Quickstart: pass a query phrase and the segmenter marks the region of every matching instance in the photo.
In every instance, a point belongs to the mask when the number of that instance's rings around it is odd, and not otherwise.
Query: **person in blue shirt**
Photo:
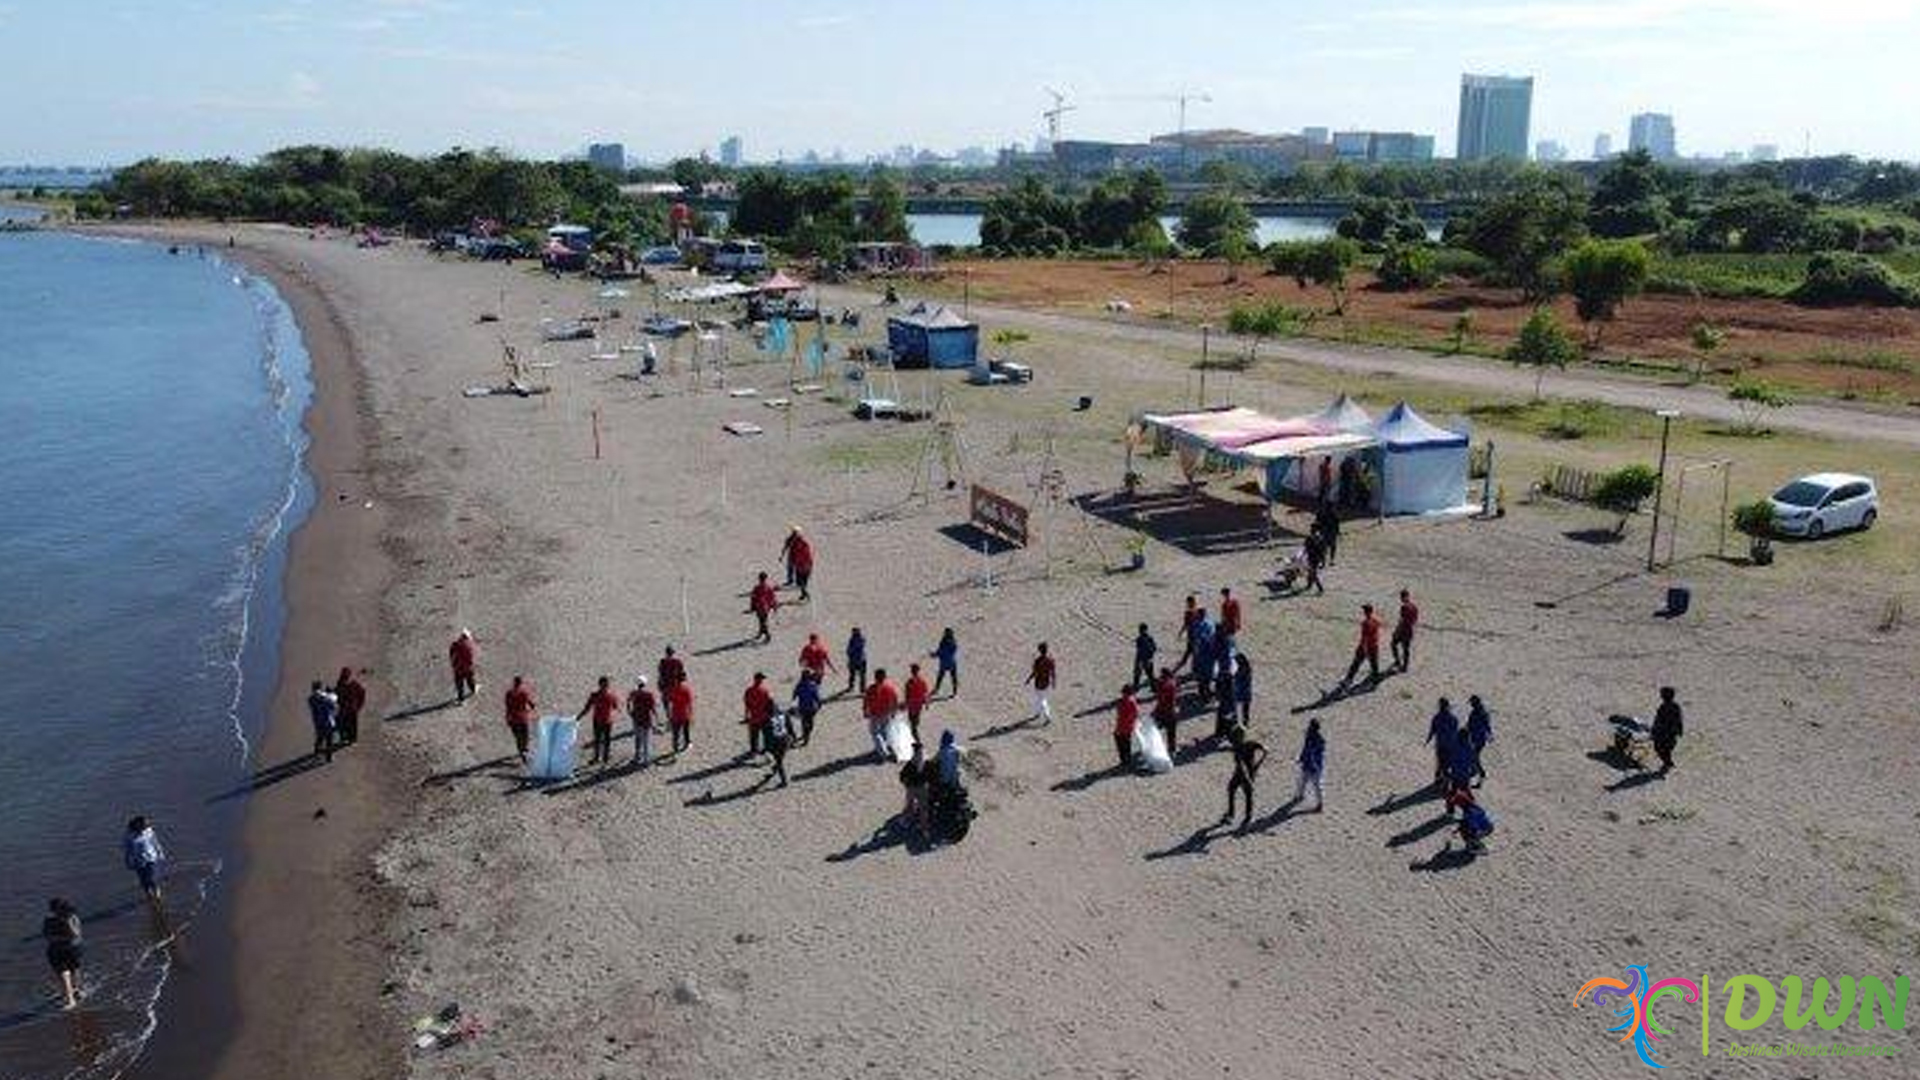
[[[1479,696],[1469,695],[1469,711],[1466,727],[1466,737],[1474,753],[1474,779],[1484,780],[1485,776],[1483,756],[1486,748],[1493,738],[1492,721],[1489,712]]]
[[[1309,721],[1301,749],[1298,756],[1299,774],[1294,800],[1296,804],[1302,801],[1307,788],[1311,786],[1315,795],[1315,804],[1311,812],[1319,813],[1322,809],[1324,798],[1322,785],[1325,761],[1325,742],[1318,719],[1314,718]]]
[[[1459,724],[1448,699],[1439,698],[1437,711],[1430,720],[1428,733],[1425,742],[1433,746],[1435,757],[1434,781],[1437,785],[1445,781],[1452,758],[1454,745],[1459,740]]]
[[[937,694],[944,683],[950,678],[952,683],[952,695],[957,697],[959,684],[958,677],[958,664],[959,648],[954,630],[949,627],[944,629],[935,650],[930,654],[937,664],[937,673],[932,692]]]
[[[1139,623],[1134,645],[1133,673],[1129,681],[1134,688],[1152,684],[1154,676],[1154,662],[1157,652],[1157,643],[1151,634],[1148,623]]]
[[[1211,701],[1217,662],[1215,650],[1216,640],[1214,626],[1204,612],[1196,620],[1189,634],[1193,655],[1193,674],[1200,702],[1205,703]]]
[[[792,701],[792,711],[799,720],[799,729],[797,733],[790,732],[796,746],[805,746],[810,742],[815,720],[821,707],[821,688],[818,675],[812,671],[803,669],[795,686]]]
[[[857,681],[859,691],[864,693],[868,685],[867,642],[860,628],[854,626],[846,645],[846,661],[848,681],[845,692],[853,692]]]
[[[311,684],[310,693],[307,699],[314,735],[314,743],[312,756],[319,757],[330,763],[336,739],[336,727],[339,704],[336,696],[326,689],[322,681],[314,680]]]
[[[1250,723],[1251,700],[1253,689],[1253,667],[1249,658],[1243,653],[1235,653],[1232,682],[1234,703],[1237,707],[1240,724],[1245,725]]]

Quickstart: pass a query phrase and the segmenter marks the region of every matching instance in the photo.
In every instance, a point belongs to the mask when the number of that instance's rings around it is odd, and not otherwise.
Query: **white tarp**
[[[527,777],[538,780],[565,780],[573,774],[579,723],[574,718],[559,715],[542,716],[536,723]]]

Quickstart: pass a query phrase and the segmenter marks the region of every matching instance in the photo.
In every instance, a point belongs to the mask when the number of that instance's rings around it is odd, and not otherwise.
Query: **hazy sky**
[[[1068,137],[1136,138],[1175,127],[1175,106],[1163,96],[1182,89],[1212,96],[1190,106],[1188,125],[1279,131],[1314,125],[1428,132],[1451,154],[1461,71],[1536,75],[1533,139],[1556,138],[1582,157],[1603,129],[1623,146],[1631,112],[1672,111],[1684,152],[1717,152],[1770,141],[1795,154],[1810,135],[1813,151],[1920,159],[1920,0],[917,0],[823,0],[802,4],[724,0],[563,0],[545,5],[516,0],[175,0],[168,2],[0,0],[0,162],[119,163],[147,154],[248,156],[294,141],[382,145],[415,152],[493,144],[540,157],[575,152],[596,138],[625,142],[631,154],[658,159],[710,149],[727,133],[742,134],[752,160],[839,147],[855,158],[902,143],[944,149],[1032,140],[1051,85],[1080,104],[1064,121]]]

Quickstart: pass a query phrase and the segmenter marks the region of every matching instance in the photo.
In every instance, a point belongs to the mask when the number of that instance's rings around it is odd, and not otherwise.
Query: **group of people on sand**
[[[357,672],[349,666],[343,666],[332,684],[316,679],[311,682],[307,702],[314,738],[312,755],[330,763],[334,750],[352,745],[358,741],[360,720],[367,701],[367,689],[362,678],[364,671]],[[460,701],[470,692],[474,660],[473,639],[464,629],[454,644],[455,651],[463,651],[468,690],[455,692]]]

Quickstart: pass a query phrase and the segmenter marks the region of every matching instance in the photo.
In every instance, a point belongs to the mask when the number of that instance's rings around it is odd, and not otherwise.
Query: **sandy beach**
[[[596,310],[590,283],[275,228],[240,227],[238,255],[273,278],[296,310],[315,364],[315,512],[293,541],[286,661],[263,768],[304,753],[306,680],[364,662],[373,693],[361,748],[261,787],[253,800],[236,900],[238,1029],[214,1075],[340,1077],[1613,1076],[1638,1065],[1571,996],[1585,979],[1645,963],[1661,974],[1895,975],[1920,954],[1914,822],[1916,635],[1911,615],[1881,627],[1890,596],[1916,600],[1910,574],[1803,577],[1699,560],[1677,575],[1639,573],[1640,543],[1586,544],[1569,535],[1610,523],[1594,511],[1542,502],[1493,521],[1355,523],[1321,597],[1271,595],[1272,549],[1190,535],[1237,513],[1217,503],[1154,522],[1144,571],[1116,574],[1129,532],[1066,508],[1037,518],[1051,543],[995,559],[993,590],[980,588],[981,556],[950,533],[966,514],[959,495],[909,499],[927,425],[864,425],[818,395],[775,411],[788,371],[734,340],[729,383],[761,398],[691,391],[684,368],[644,384],[582,342],[535,347],[538,320]],[[960,732],[979,818],[965,843],[924,852],[876,836],[901,803],[895,768],[873,763],[854,699],[834,700],[779,790],[741,752],[740,693],[757,669],[786,691],[808,630],[838,649],[855,624],[896,679],[951,625],[961,637],[964,690],[932,704],[927,729]],[[1059,329],[1031,346],[1040,381],[1025,390],[954,388],[973,478],[1030,501],[1048,449],[1074,495],[1117,488],[1128,415],[1190,394],[1190,357]],[[1253,734],[1270,748],[1253,829],[1217,830],[1229,763],[1212,745],[1194,745],[1163,778],[1116,773],[1108,730],[1141,620],[1174,655],[1182,596],[1214,600],[1224,584],[1245,598],[1256,679]],[[511,675],[531,678],[545,712],[574,714],[600,674],[626,687],[672,643],[686,656],[699,703],[692,750],[675,764],[604,772],[546,789],[520,784],[499,700]],[[1423,735],[1436,698],[1486,697],[1497,724],[1483,799],[1500,823],[1490,853],[1470,862],[1450,855]],[[1316,705],[1345,667],[1362,601],[1389,610],[1397,588],[1414,589],[1426,618],[1412,670],[1359,695]],[[1658,685],[1676,685],[1689,713],[1678,770],[1652,783],[1600,761],[1607,713],[1649,714]],[[754,646],[744,598],[756,570],[773,571],[788,523],[803,525],[820,555],[811,604],[784,592],[772,646]],[[1320,717],[1330,741],[1326,813],[1283,813],[1306,719]],[[463,387],[500,382],[502,338],[539,360],[547,396],[467,399]],[[1038,640],[1061,658],[1053,725],[1030,726],[1021,676]],[[456,1001],[485,1031],[446,1050],[412,1051],[409,1023]],[[1278,413],[1319,408],[1324,384],[1285,367],[1242,393]],[[479,639],[481,691],[452,706],[444,649],[463,625]],[[1903,1075],[1898,1061],[1803,1064],[1807,1076]],[[1652,617],[1676,576],[1697,593],[1687,618]],[[1712,1076],[1777,1076],[1778,1062],[1715,1059]],[[901,375],[900,397],[931,400],[935,379]],[[1161,459],[1141,468],[1163,494],[1179,474]],[[1912,471],[1880,477],[1890,500],[1914,492]],[[766,434],[733,438],[720,425],[744,419]],[[1181,725],[1184,745],[1212,729],[1198,716]],[[225,241],[227,228],[168,232]]]

